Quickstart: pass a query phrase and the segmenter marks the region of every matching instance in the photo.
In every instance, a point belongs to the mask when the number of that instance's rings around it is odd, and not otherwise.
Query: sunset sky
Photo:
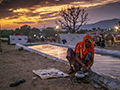
[[[120,19],[120,0],[0,0],[0,19],[1,29],[14,29],[19,28],[24,25],[26,24],[31,26],[32,28],[34,27],[38,28],[49,27],[54,27],[55,25],[55,20],[61,18],[58,14],[58,11],[60,11],[62,7],[63,8],[68,6],[79,6],[82,8],[86,9],[89,15],[88,16],[90,20],[89,20],[87,24],[89,24],[97,22],[103,20],[111,19],[116,18]]]

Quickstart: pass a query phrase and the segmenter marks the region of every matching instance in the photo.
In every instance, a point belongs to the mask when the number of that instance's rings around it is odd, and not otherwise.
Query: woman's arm
[[[94,57],[91,57],[91,61],[87,68],[87,70],[91,70],[90,69],[94,62]]]
[[[80,58],[80,53],[77,53],[76,51],[76,58],[75,56],[76,61],[84,67],[85,65]]]

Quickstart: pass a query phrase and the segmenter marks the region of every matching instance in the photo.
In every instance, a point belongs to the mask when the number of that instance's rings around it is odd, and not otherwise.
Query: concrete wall
[[[59,34],[60,39],[60,43],[63,44],[62,40],[66,39],[65,40],[68,42],[64,44],[64,45],[68,47],[72,47],[74,49],[75,46],[77,42],[82,41],[83,37],[87,34]],[[95,53],[107,55],[115,56],[116,57],[120,57],[120,51],[114,50],[109,50],[103,49],[95,48]]]
[[[22,36],[16,35],[18,36],[10,35],[9,36],[10,40],[10,44],[22,43],[21,44],[27,43],[28,39],[28,37],[26,36]]]
[[[83,37],[87,34],[59,34],[60,39],[60,43],[63,43],[62,40],[66,40],[67,42],[64,44],[71,45],[75,46],[77,42],[82,41]]]

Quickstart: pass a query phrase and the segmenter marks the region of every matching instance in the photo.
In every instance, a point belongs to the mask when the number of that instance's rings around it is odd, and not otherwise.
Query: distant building
[[[14,44],[18,43],[23,44],[27,43],[28,40],[28,36],[24,36],[16,35],[17,36],[13,35],[9,35],[9,44]]]

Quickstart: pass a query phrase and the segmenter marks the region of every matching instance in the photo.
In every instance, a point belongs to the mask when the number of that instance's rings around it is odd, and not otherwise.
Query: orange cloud
[[[13,7],[9,7],[8,10],[8,14],[4,13],[6,14],[1,15],[0,19],[2,26],[6,27],[9,26],[18,26],[24,24],[24,23],[27,24],[27,23],[34,26],[39,25],[38,21],[43,21],[39,23],[43,24],[41,23],[45,23],[49,24],[50,23],[45,21],[50,20],[55,21],[56,18],[61,18],[59,17],[57,12],[61,10],[61,8],[67,7],[68,5],[70,6],[74,5],[75,6],[80,6],[84,8],[89,7],[97,6],[100,5],[104,5],[108,3],[118,2],[120,0],[97,0],[97,1],[92,0],[88,1],[90,0],[81,1],[79,2],[78,0],[74,0],[71,2],[64,0],[62,3],[61,0],[54,0],[52,3],[51,1],[52,5],[50,4],[49,6],[49,2],[45,0],[43,3],[43,1],[39,1],[39,0],[38,1],[42,3],[42,4],[38,3],[34,5],[32,5],[30,1],[28,4],[28,7],[26,4],[26,7],[21,5],[21,4],[24,0],[20,0],[21,3],[20,2],[21,7],[17,8],[17,4],[15,8]],[[0,0],[1,3],[4,0]],[[61,4],[63,3],[68,3],[66,4]],[[6,7],[5,8],[4,6],[5,10],[7,10]],[[44,6],[42,5],[44,3],[45,4]],[[35,23],[30,23],[30,22],[34,22]],[[15,5],[14,3],[13,6]],[[57,3],[59,4],[56,4]]]

